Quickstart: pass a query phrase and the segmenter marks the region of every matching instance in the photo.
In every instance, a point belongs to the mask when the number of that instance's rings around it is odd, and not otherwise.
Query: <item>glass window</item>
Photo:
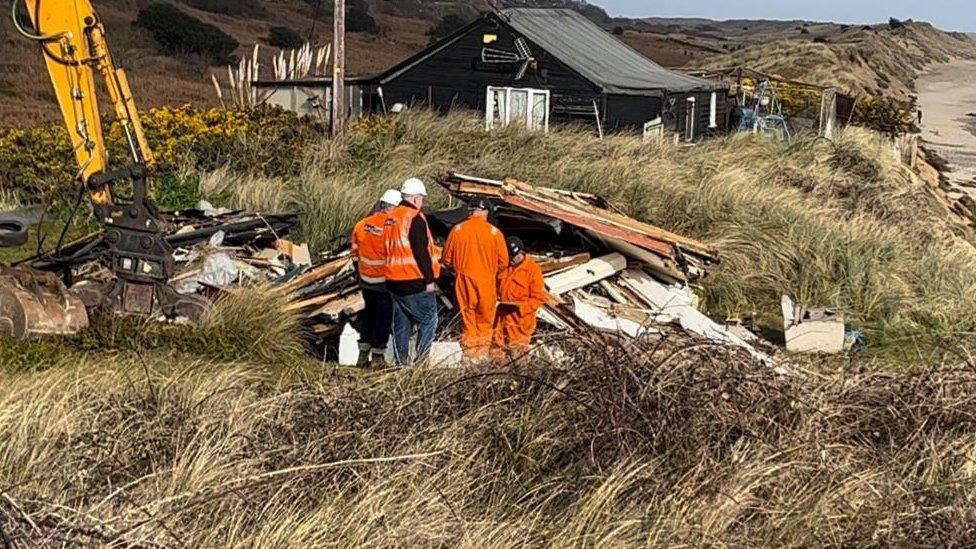
[[[532,96],[532,108],[531,125],[532,129],[545,129],[548,108],[547,101],[547,95],[544,93],[534,93]]]
[[[510,113],[508,123],[526,124],[528,120],[528,90],[519,90],[513,89],[511,92],[511,98]]]
[[[494,89],[490,95],[492,98],[492,108],[489,127],[494,128],[498,123],[503,127],[506,123],[506,103],[506,91],[503,89]]]
[[[537,130],[548,131],[549,113],[549,92],[545,90],[522,88],[498,87],[488,87],[486,95],[486,108],[485,112],[486,126],[488,130],[514,123]]]

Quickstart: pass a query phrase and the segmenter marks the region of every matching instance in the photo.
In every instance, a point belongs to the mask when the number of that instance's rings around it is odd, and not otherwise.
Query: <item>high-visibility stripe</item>
[[[405,266],[416,266],[417,264],[415,258],[411,257],[397,257],[395,258],[390,258],[386,263],[386,265]]]
[[[361,264],[364,265],[376,267],[383,267],[387,264],[385,259],[373,259],[361,258],[360,261]]]
[[[382,284],[386,282],[386,277],[373,277],[360,274],[361,281],[371,284]]]
[[[385,273],[387,281],[405,281],[423,279],[423,274],[414,258],[414,253],[409,238],[410,228],[414,219],[419,217],[426,222],[426,218],[423,213],[416,209],[408,206],[399,206],[390,212],[384,231],[386,246],[386,262]],[[439,278],[440,265],[437,259],[439,253],[434,245],[433,238],[428,224],[427,228],[428,252],[432,260],[432,269],[435,278]]]

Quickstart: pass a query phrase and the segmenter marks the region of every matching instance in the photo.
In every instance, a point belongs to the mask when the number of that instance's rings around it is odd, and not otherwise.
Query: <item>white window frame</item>
[[[709,128],[717,128],[717,92],[712,91],[710,101],[710,109]]]
[[[540,129],[547,134],[549,130],[550,108],[550,91],[542,89],[488,86],[486,90],[486,108],[485,113],[486,131],[490,131],[496,127],[504,127],[516,121],[512,121],[512,95],[513,91],[527,92],[527,98],[525,119],[522,121],[525,127],[531,129]],[[543,124],[541,128],[537,128],[533,123],[534,100],[539,96],[544,96],[545,111]],[[505,112],[500,114],[502,120],[495,120],[494,115],[495,106],[494,99],[496,92],[505,92]]]

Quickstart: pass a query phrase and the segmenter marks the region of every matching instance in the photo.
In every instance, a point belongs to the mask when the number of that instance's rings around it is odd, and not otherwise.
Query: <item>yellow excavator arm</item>
[[[115,65],[106,41],[105,28],[88,0],[13,0],[13,18],[19,32],[39,45],[53,85],[78,166],[78,179],[88,194],[95,214],[106,226],[102,241],[107,249],[105,258],[115,278],[98,291],[98,299],[85,299],[91,305],[101,305],[123,313],[147,315],[160,313],[170,316],[198,316],[200,303],[176,294],[168,284],[174,268],[172,249],[165,240],[163,224],[149,195],[150,169],[153,164],[153,155],[146,141],[125,73]],[[110,164],[119,165],[119,159],[109,159],[98,106],[97,77],[102,80],[110,103],[127,139],[131,159],[121,167],[110,168]],[[132,196],[122,199],[113,192],[113,185],[124,181],[132,184]],[[25,25],[18,10],[22,1],[30,24]]]
[[[15,1],[14,19],[23,34],[39,43],[71,141],[79,168],[79,179],[88,186],[92,176],[106,171],[108,162],[96,91],[96,72],[102,77],[117,118],[126,133],[133,162],[151,167],[153,160],[151,150],[146,142],[125,73],[121,68],[116,67],[106,42],[104,27],[88,0],[24,0],[24,5],[34,30],[23,29],[17,18]],[[89,188],[91,200],[96,204],[105,204],[111,201],[110,189],[106,184],[99,188]]]

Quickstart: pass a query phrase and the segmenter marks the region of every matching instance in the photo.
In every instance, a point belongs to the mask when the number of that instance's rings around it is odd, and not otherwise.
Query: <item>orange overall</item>
[[[515,304],[515,308],[500,307],[495,327],[494,336],[495,345],[500,349],[508,351],[524,352],[528,350],[533,335],[536,329],[536,313],[548,300],[542,269],[531,257],[527,256],[520,264],[506,269],[500,281],[499,302]]]
[[[498,277],[508,263],[508,254],[504,236],[483,217],[473,216],[452,229],[444,248],[443,262],[456,272],[455,292],[463,324],[461,343],[468,357],[481,357],[487,355],[491,342],[497,299],[497,287]]]

